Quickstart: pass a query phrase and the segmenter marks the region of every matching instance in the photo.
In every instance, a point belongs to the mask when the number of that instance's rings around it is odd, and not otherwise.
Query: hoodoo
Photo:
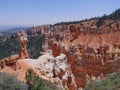
[[[29,57],[26,47],[28,41],[27,36],[27,34],[23,31],[22,31],[18,34],[18,38],[20,45],[20,51],[19,55],[21,59],[24,59]]]
[[[28,41],[27,36],[27,35],[24,31],[20,31],[22,32],[18,33],[18,38],[20,45],[20,50],[19,54],[15,54],[10,56],[11,57],[5,58],[4,57],[1,61],[1,68],[4,68],[6,66],[11,66],[16,68],[13,69],[16,69],[17,65],[17,61],[20,59],[25,59],[29,57],[26,47]]]

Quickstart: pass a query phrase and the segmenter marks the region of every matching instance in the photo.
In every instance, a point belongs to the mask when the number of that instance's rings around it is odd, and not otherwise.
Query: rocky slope
[[[71,66],[68,64],[66,55],[62,54],[62,53],[58,56],[55,58],[52,56],[52,51],[50,50],[48,51],[37,59],[34,60],[32,59],[25,60],[25,62],[26,62],[33,68],[35,68],[39,70],[42,74],[43,75],[49,78],[49,80],[50,80],[54,79],[54,83],[63,87],[69,88],[68,87],[67,85],[70,84],[70,86],[76,88],[76,85],[74,79],[74,75],[73,75],[71,70]]]
[[[117,45],[112,46],[112,45],[101,46],[98,48],[85,45],[81,45],[77,46],[77,45],[71,47],[70,51],[69,52],[67,51],[63,48],[59,46],[57,46],[55,45],[57,44],[52,44],[53,56],[57,57],[60,53],[64,53],[66,55],[68,59],[68,63],[70,64],[72,72],[75,77],[75,81],[77,86],[77,89],[83,87],[88,83],[92,81],[94,81],[102,79],[108,75],[114,72],[119,72],[120,70],[119,64],[120,62],[120,49],[119,47],[120,45],[117,46]],[[55,46],[56,46],[56,48],[54,48]]]

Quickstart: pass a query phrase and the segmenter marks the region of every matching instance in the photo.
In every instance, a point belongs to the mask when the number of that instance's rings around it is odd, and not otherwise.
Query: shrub
[[[29,86],[29,90],[61,90],[61,88],[59,88],[54,84],[49,81],[42,79],[38,76],[36,75],[32,69],[28,69],[26,73],[26,79],[27,83]]]
[[[27,86],[20,81],[14,76],[4,72],[0,72],[0,90],[27,90],[28,89]]]
[[[85,90],[118,90],[116,89],[120,88],[120,73],[116,73],[114,74],[109,76],[103,80],[96,82],[91,83],[87,85],[86,84]]]

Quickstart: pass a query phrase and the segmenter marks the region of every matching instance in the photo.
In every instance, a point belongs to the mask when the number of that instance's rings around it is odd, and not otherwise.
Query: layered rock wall
[[[71,48],[69,48],[73,50],[69,50],[69,52],[65,50],[65,49],[61,47],[53,44],[54,47],[52,47],[53,52],[53,56],[56,57],[58,55],[60,55],[60,53],[64,53],[67,57],[68,63],[70,64],[72,72],[75,77],[75,82],[77,86],[77,88],[81,88],[80,87],[84,88],[85,84],[89,82],[98,80],[102,79],[106,76],[110,74],[115,72],[120,71],[119,65],[120,61],[120,45],[117,44],[111,45],[100,46],[99,48],[94,47],[85,45],[82,45],[74,46]],[[69,88],[71,87],[68,84]],[[70,90],[72,90],[71,88]],[[55,49],[56,48],[58,49]]]

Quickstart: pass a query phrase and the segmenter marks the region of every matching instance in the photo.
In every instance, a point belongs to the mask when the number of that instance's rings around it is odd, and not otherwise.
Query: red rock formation
[[[67,56],[68,62],[71,66],[72,72],[73,73],[75,77],[75,81],[77,86],[77,88],[82,87],[84,88],[85,84],[86,86],[87,81],[92,81],[97,79],[97,77],[103,78],[103,76],[105,76],[111,73],[116,72],[120,70],[118,63],[120,63],[120,60],[117,60],[120,58],[117,59],[116,57],[116,62],[114,62],[115,57],[110,59],[111,60],[113,61],[111,62],[109,62],[109,59],[105,59],[109,56],[105,55],[107,54],[105,53],[110,50],[108,48],[105,44],[105,46],[101,46],[98,48],[93,47],[89,46],[83,47],[85,46],[80,46],[78,47],[81,53],[82,53],[81,56],[76,57],[75,54],[67,51],[63,48],[57,45],[58,44],[54,45],[54,44],[52,45],[56,47],[55,48],[53,47],[52,46],[53,54],[55,57],[61,53],[63,53]],[[70,80],[69,80],[67,84],[70,90],[74,90],[76,88],[74,88],[69,84]],[[116,45],[112,45],[110,46],[114,48],[112,49],[115,49],[114,46],[119,47],[119,44],[118,46]],[[115,52],[114,50],[110,52],[110,56],[111,55]],[[118,58],[119,56],[119,54],[118,54],[119,52],[120,54],[119,49],[116,54],[118,55]],[[81,57],[81,59],[77,58],[80,57]],[[89,76],[86,76],[87,75]]]
[[[55,43],[51,45],[52,51],[53,49],[52,53],[54,57],[58,57],[56,56],[60,55],[60,49],[57,44],[58,43]]]
[[[10,66],[14,68],[15,70],[17,66],[16,67],[17,63],[16,65],[18,58],[19,60],[19,56],[20,55],[16,54],[14,55],[13,55],[8,58],[3,58],[1,61],[1,69],[5,68],[6,66]]]
[[[26,47],[27,42],[28,42],[27,38],[27,34],[26,33],[22,31],[22,32],[18,34],[18,38],[20,43],[20,53],[18,54],[13,55],[7,58],[3,58],[1,61],[1,69],[6,68],[4,67],[9,66],[15,69],[15,70],[20,67],[19,66],[17,63],[17,61],[20,59],[24,59],[28,58],[28,53]]]
[[[28,30],[26,31],[28,35],[33,35],[45,33],[49,33],[50,29],[51,31],[51,26],[49,25],[44,25],[40,26],[32,27],[28,28]]]
[[[27,36],[27,34],[23,31],[21,31],[18,35],[18,37],[20,45],[20,53],[19,54],[21,59],[24,59],[29,57],[28,54],[26,47],[28,41]]]

